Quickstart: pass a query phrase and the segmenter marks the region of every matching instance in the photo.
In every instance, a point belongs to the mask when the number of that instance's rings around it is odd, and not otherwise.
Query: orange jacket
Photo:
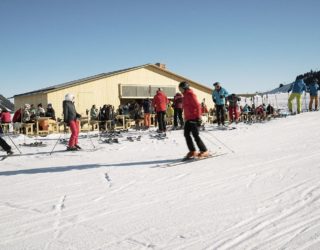
[[[201,110],[201,106],[197,99],[196,95],[194,93],[191,89],[187,89],[183,94],[184,95],[183,100],[183,108],[185,120],[195,120],[200,119],[202,114]]]

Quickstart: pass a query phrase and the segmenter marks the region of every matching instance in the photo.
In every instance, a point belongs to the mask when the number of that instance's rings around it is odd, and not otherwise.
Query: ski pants
[[[232,121],[238,122],[239,116],[239,114],[237,110],[237,107],[229,107],[228,110],[229,114],[229,118],[230,122],[234,122]]]
[[[150,127],[151,119],[150,113],[144,113],[144,125],[147,129],[148,128]]]
[[[77,120],[73,120],[69,122],[69,126],[71,131],[71,137],[70,137],[68,146],[71,147],[73,147],[78,144],[78,138],[80,127],[80,122]]]
[[[157,117],[159,129],[159,131],[163,131],[162,132],[166,131],[166,123],[165,118],[166,112],[164,111],[159,111],[161,112],[157,112]]]
[[[7,152],[11,150],[10,144],[9,146],[6,141],[1,137],[0,138],[0,145],[3,149],[3,150]]]
[[[216,105],[216,116],[218,124],[219,126],[220,124],[224,125],[225,121],[225,105]]]
[[[314,100],[315,102],[315,110],[319,109],[318,108],[318,96],[310,96],[309,109],[309,111],[312,111],[313,103]]]
[[[297,101],[297,113],[301,113],[302,107],[302,94],[296,93],[291,93],[290,97],[289,95],[288,103],[288,107],[290,112],[293,112],[293,100],[296,99]]]
[[[191,133],[193,137],[201,153],[207,151],[207,149],[200,137],[199,134],[199,129],[198,122],[196,121],[189,120],[185,122],[184,130],[184,134],[189,151],[196,151],[191,135]]]
[[[178,125],[178,120],[179,118],[180,126],[183,127],[184,123],[184,122],[182,114],[183,110],[180,108],[175,108],[174,111],[174,127],[177,127]]]

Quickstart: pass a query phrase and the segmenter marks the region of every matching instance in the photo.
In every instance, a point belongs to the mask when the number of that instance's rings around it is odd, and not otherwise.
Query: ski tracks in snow
[[[296,185],[284,190],[273,197],[274,204],[263,211],[259,210],[253,216],[234,225],[227,230],[220,233],[221,236],[215,240],[213,244],[207,246],[207,249],[271,249],[277,247],[277,249],[291,249],[298,246],[302,248],[316,243],[320,244],[320,235],[315,229],[319,230],[320,212],[316,208],[320,208],[320,184],[317,183],[317,180],[309,180],[317,184],[311,185],[307,182]],[[298,200],[286,201],[281,206],[281,198],[279,201],[279,196],[288,197],[288,192],[293,194],[297,192],[300,193]],[[303,241],[298,244],[297,239],[304,233]],[[312,219],[303,219],[310,218],[313,213]],[[309,237],[309,241],[305,239]]]

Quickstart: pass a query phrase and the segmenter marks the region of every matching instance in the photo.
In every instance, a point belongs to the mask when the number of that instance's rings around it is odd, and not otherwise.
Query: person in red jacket
[[[11,123],[11,114],[7,111],[8,110],[4,108],[1,113],[1,118],[0,116],[1,123]]]
[[[176,93],[176,96],[175,94],[173,102],[174,108],[174,128],[176,129],[178,126],[178,119],[180,123],[180,128],[183,128],[184,124],[184,122],[182,114],[183,113],[182,102],[183,97],[181,93]]]
[[[168,103],[168,99],[164,92],[159,88],[156,93],[156,94],[153,99],[152,104],[152,105],[154,108],[157,115],[157,117],[159,129],[158,131],[161,133],[166,131],[166,123],[165,118],[167,105]]]
[[[199,128],[201,125],[201,106],[197,99],[196,95],[194,93],[190,88],[188,82],[182,81],[184,82],[180,82],[179,87],[180,92],[183,94],[183,108],[185,120],[184,130],[184,134],[189,151],[185,157],[185,159],[189,159],[197,157],[201,158],[208,157],[209,155],[208,151],[205,145],[201,139],[199,135]],[[200,151],[199,153],[196,151],[191,135],[191,133]]]

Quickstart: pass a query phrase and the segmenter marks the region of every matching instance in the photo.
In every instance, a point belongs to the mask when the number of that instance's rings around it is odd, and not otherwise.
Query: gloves
[[[213,101],[216,105],[216,99],[213,99]]]
[[[222,95],[220,95],[221,100],[223,98],[225,97]]]

